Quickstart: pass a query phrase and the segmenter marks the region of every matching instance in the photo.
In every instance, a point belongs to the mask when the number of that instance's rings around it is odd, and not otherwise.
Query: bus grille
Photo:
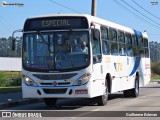
[[[47,94],[65,94],[67,90],[67,88],[62,88],[64,89],[43,89],[43,91]]]
[[[32,75],[42,80],[60,80],[72,78],[74,76],[78,74],[76,73],[72,73],[70,74],[53,74],[55,75],[51,74],[36,74]]]
[[[71,83],[69,82],[59,82],[61,83],[57,83],[57,85],[69,85]],[[53,87],[53,83],[39,83],[42,85],[52,85]]]

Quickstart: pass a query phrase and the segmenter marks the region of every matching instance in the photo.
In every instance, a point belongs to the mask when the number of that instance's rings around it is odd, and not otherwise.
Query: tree
[[[12,37],[11,36],[8,38],[0,38],[0,57],[21,57],[21,51],[20,53],[21,49],[22,37],[16,37],[16,50],[14,51],[12,51]]]
[[[160,61],[160,43],[152,41],[152,42],[149,43],[150,51],[150,57],[152,62],[156,62]]]

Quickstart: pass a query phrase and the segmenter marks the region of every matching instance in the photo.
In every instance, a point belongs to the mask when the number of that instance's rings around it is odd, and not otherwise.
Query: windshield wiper
[[[42,39],[45,44],[49,45],[49,44],[45,38],[44,38],[43,34],[39,31],[36,32],[40,35]]]
[[[42,33],[39,31],[36,32],[41,36],[42,40],[45,44],[47,44],[49,52],[50,50],[50,45],[44,37]]]

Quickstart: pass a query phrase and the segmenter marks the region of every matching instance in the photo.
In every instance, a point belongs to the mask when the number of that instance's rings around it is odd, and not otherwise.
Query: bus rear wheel
[[[96,102],[99,106],[103,106],[107,104],[108,98],[108,88],[106,84],[105,87],[104,94],[95,98]]]
[[[131,91],[132,97],[138,97],[139,93],[139,80],[137,75],[135,82],[135,89],[134,87]]]
[[[57,98],[44,98],[44,101],[47,106],[55,106],[57,101]]]
[[[132,89],[127,90],[123,91],[124,96],[127,97],[138,97],[139,93],[139,81],[138,76],[136,76],[135,83],[135,87]]]

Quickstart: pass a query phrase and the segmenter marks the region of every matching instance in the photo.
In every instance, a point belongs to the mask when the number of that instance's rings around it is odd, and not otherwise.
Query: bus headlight
[[[26,85],[31,86],[38,86],[36,82],[30,78],[26,76],[24,77],[23,78],[23,79]]]
[[[89,80],[91,76],[91,75],[92,74],[88,73],[83,75],[73,83],[74,86],[78,86],[86,84]]]

